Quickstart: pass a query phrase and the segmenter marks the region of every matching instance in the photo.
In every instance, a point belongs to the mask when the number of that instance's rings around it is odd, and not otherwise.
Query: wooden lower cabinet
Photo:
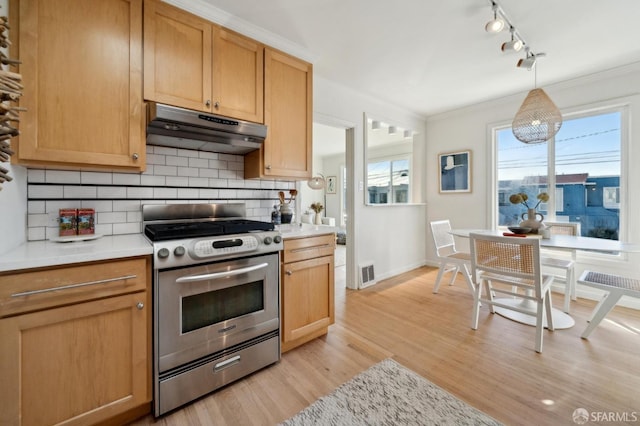
[[[282,352],[288,351],[328,332],[328,326],[334,323],[334,261],[335,239],[334,234],[311,237],[284,241],[284,248],[282,270],[282,332],[281,341]]]
[[[150,290],[139,291],[0,318],[0,376],[2,383],[0,390],[0,425],[85,425],[107,423],[124,423],[149,412],[151,396],[150,361]],[[146,269],[141,269],[136,278],[127,279],[145,281],[149,275]],[[65,274],[65,267],[51,272],[51,278]],[[109,268],[109,262],[100,262],[96,268]],[[12,277],[24,278],[23,274],[0,277],[6,280]]]

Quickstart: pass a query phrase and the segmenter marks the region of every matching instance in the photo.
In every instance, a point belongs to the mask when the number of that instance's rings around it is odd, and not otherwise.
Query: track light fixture
[[[504,29],[505,25],[505,21],[498,15],[499,8],[498,4],[492,1],[492,7],[494,18],[488,22],[485,26],[485,30],[490,33],[496,33],[500,32]]]
[[[513,51],[517,52],[521,50],[524,46],[524,45],[523,41],[516,37],[515,36],[515,28],[512,26],[510,26],[511,40],[502,44],[501,49],[503,51]]]
[[[511,40],[502,44],[501,51],[518,51],[525,47],[526,56],[518,60],[516,67],[534,71],[534,89],[530,91],[516,114],[512,123],[512,130],[515,137],[523,143],[534,144],[544,142],[555,136],[561,127],[563,121],[561,112],[541,87],[537,89],[537,76],[535,66],[538,58],[545,56],[545,53],[533,53],[525,40],[512,24],[503,10],[495,0],[490,0],[495,18],[485,26],[486,32],[498,32],[503,29],[496,22],[499,17],[503,25],[506,23],[509,27],[511,34]]]
[[[372,131],[373,130],[379,130],[381,128],[381,124],[380,121],[374,120],[373,120],[371,124]]]

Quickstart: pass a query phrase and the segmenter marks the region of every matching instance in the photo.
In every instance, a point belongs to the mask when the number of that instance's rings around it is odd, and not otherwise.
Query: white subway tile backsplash
[[[90,208],[95,210],[95,212],[109,212],[114,211],[113,204],[113,200],[92,200],[88,201],[81,201],[81,208]]]
[[[177,197],[181,199],[193,199],[198,198],[199,194],[199,190],[196,188],[179,188],[177,191]]]
[[[188,177],[178,176],[167,176],[166,179],[166,185],[169,186],[173,186],[188,187],[189,185],[189,181]]]
[[[177,156],[177,148],[158,146],[154,146],[153,154],[159,154],[169,156]]]
[[[46,239],[46,228],[44,227],[29,227],[27,231],[27,237],[29,241],[33,241],[44,240]]]
[[[208,168],[209,166],[209,160],[200,158],[189,158],[189,167],[200,168]]]
[[[199,192],[199,196],[196,198],[203,199],[207,199],[218,198],[219,196],[219,190],[217,189],[200,189]]]
[[[43,214],[28,214],[27,217],[27,226],[30,227],[45,227],[48,225],[48,221],[49,217],[46,213],[41,213]]]
[[[28,185],[28,193],[27,195],[28,199],[44,199],[59,198],[63,198],[63,186],[47,185]]]
[[[72,171],[50,170],[45,170],[45,178],[47,183],[77,184],[81,183],[80,175],[80,171]]]
[[[127,198],[132,199],[137,199],[139,200],[144,199],[148,199],[153,198],[153,187],[128,187],[127,190]]]
[[[189,177],[189,186],[192,187],[208,187],[209,181],[209,179],[205,178],[193,177]]]
[[[141,207],[142,203],[138,200],[119,200],[117,201],[113,201],[113,211],[141,211]]]
[[[148,186],[164,186],[167,179],[163,176],[150,176],[144,175],[142,176],[141,177],[141,185]]]
[[[246,216],[252,219],[269,221],[272,206],[277,203],[277,190],[287,191],[295,186],[295,182],[266,180],[245,180],[243,175],[244,157],[237,155],[202,152],[167,147],[147,146],[147,168],[144,173],[92,172],[28,169],[27,205],[28,215],[27,221],[29,241],[48,239],[58,235],[58,217],[60,208],[92,208],[96,210],[96,233],[106,235],[137,233],[142,231],[142,206],[146,204],[225,203],[245,202]]]
[[[197,170],[199,170],[199,175],[200,177],[213,178],[218,178],[219,174],[219,170],[215,169],[211,169],[201,168]]]
[[[185,167],[188,167],[189,163],[188,158],[184,157],[174,156],[167,156],[166,159],[166,165]]]
[[[46,213],[46,202],[44,201],[28,201],[27,206],[27,211],[32,214]]]
[[[146,160],[147,164],[156,165],[165,165],[166,163],[166,158],[164,155],[154,154],[148,154]]]
[[[139,174],[127,173],[113,173],[113,185],[140,185],[140,179],[141,179]]]
[[[156,165],[154,168],[154,175],[171,176],[177,176],[177,168],[176,166]]]
[[[213,159],[218,159],[220,154],[211,152],[207,152],[201,151],[203,152],[199,152],[198,155],[199,158],[208,159],[212,160]]]
[[[123,223],[127,222],[127,212],[97,212],[96,215],[96,221],[101,224],[114,223]]]
[[[170,198],[177,198],[177,189],[175,188],[154,188],[153,191],[153,196],[155,199]]]
[[[97,187],[93,186],[64,186],[64,198],[70,199],[74,198],[76,199],[80,199],[97,198]]]
[[[196,168],[182,167],[178,167],[178,176],[193,177],[198,177],[199,175],[199,170],[201,169]]]
[[[80,176],[82,184],[87,184],[100,185],[98,184],[108,185],[112,184],[112,173],[90,172],[86,172],[82,171]]]
[[[113,235],[129,234],[141,232],[141,222],[135,223],[113,223]]]
[[[214,188],[226,188],[230,185],[228,185],[228,181],[226,179],[210,178],[212,179],[208,179],[208,185],[204,185]]]
[[[27,176],[27,181],[30,183],[44,183],[45,181],[45,171],[40,169],[28,169]]]
[[[123,186],[106,186],[104,187],[98,187],[98,191],[97,194],[98,198],[105,199],[113,199],[126,198],[127,194],[127,188]]]

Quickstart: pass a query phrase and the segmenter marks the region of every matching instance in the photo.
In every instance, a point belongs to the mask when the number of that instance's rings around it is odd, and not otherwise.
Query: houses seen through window
[[[511,226],[520,222],[525,209],[521,204],[511,204],[508,197],[514,193],[526,193],[532,202],[541,191],[551,195],[549,201],[539,205],[537,209],[548,220],[557,221],[580,222],[582,236],[612,239],[620,239],[621,182],[622,111],[617,109],[565,119],[559,132],[549,142],[538,144],[525,144],[515,138],[510,128],[499,129],[495,132],[497,148],[497,226]]]

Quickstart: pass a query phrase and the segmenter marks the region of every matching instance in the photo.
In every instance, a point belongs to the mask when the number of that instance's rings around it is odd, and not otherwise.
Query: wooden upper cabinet
[[[212,112],[211,93],[212,73],[211,62],[213,25],[207,21],[170,5],[154,0],[145,0],[144,5],[144,95],[145,99],[196,110]]]
[[[213,111],[222,115],[260,123],[264,122],[264,45],[228,30],[220,28],[214,32],[213,71]]]
[[[267,139],[261,149],[245,155],[245,178],[272,177],[290,178],[302,180],[311,178],[312,146],[312,65],[306,62],[270,48],[265,48],[265,123],[268,127]]]
[[[210,22],[170,5],[154,0],[145,0],[144,23],[144,97],[148,100],[255,122],[263,123],[263,74],[264,46],[256,41],[222,28]]]
[[[16,140],[17,154],[14,159],[18,164],[59,166],[63,168],[97,168],[143,170],[145,162],[145,137],[142,89],[142,0],[104,0],[97,2],[82,0],[10,0],[10,17],[12,28],[19,35],[13,39],[12,54],[22,61],[19,70],[23,77],[24,91],[19,104],[28,110],[20,114],[20,136]]]

